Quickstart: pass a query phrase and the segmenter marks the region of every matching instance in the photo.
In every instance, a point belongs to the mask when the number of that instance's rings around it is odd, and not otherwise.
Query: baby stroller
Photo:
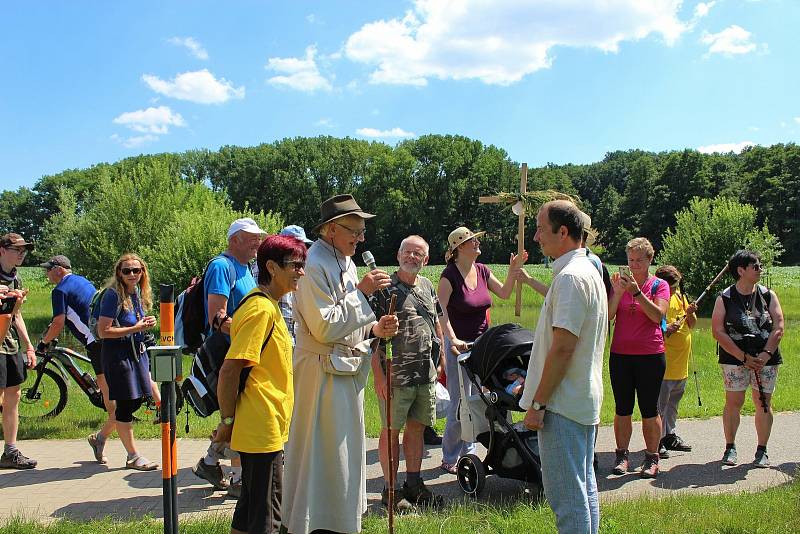
[[[518,404],[519,396],[505,392],[509,381],[503,378],[507,370],[516,368],[527,369],[533,342],[533,333],[515,324],[504,324],[489,329],[476,340],[469,351],[461,354],[458,361],[477,390],[477,394],[467,395],[464,383],[460,383],[460,400],[458,410],[463,440],[480,442],[487,450],[486,458],[482,461],[475,453],[462,456],[457,463],[457,478],[460,486],[465,493],[478,497],[484,488],[486,476],[490,474],[522,481],[535,486],[537,493],[541,488],[541,470],[538,452],[538,438],[536,432],[525,429],[521,422],[513,425],[510,411],[523,411]]]

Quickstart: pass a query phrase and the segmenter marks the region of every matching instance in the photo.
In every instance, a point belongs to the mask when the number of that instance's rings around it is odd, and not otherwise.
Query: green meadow
[[[800,337],[797,330],[800,325],[800,267],[775,267],[770,277],[770,285],[779,297],[786,319],[785,335],[780,346],[787,364],[782,366],[773,403],[776,411],[800,410],[800,368],[793,364],[793,355],[800,353]],[[690,382],[680,408],[680,417],[703,418],[721,415],[724,397],[715,353],[716,345],[711,335],[709,318],[701,318],[693,333],[693,356],[690,366]],[[20,426],[20,439],[50,438],[54,439],[81,438],[96,430],[104,419],[104,413],[90,404],[81,390],[70,380],[67,407],[59,416],[50,419],[24,420]],[[48,324],[51,314],[49,288],[42,269],[22,268],[22,274],[25,284],[31,291],[23,309],[23,314],[30,333],[37,341]],[[491,311],[492,324],[514,322],[534,330],[543,298],[525,286],[523,293],[521,317],[514,317],[514,295],[506,301],[496,299]],[[189,416],[189,433],[185,433],[186,415],[185,411],[178,416],[178,436],[205,438],[216,425],[216,417],[200,418],[190,411]],[[380,429],[377,400],[370,380],[365,396],[365,416],[368,436],[375,437]],[[138,415],[142,421],[137,423],[136,434],[142,438],[157,438],[160,434],[159,426],[150,423],[152,416],[143,408]],[[614,405],[606,368],[604,375],[606,391],[602,412],[602,423],[607,424],[613,420]],[[541,265],[527,265],[528,272],[547,283],[551,278],[551,270]],[[441,265],[425,267],[422,274],[436,282],[442,269]],[[501,281],[505,279],[507,265],[492,265],[492,270]],[[59,342],[76,349],[80,349],[70,335],[64,334]],[[743,412],[751,414],[755,411],[752,401],[748,398]],[[698,405],[698,397],[694,379],[695,371],[702,405]],[[184,357],[184,369],[188,371],[191,361],[190,357]],[[439,431],[443,430],[444,420],[439,420]]]

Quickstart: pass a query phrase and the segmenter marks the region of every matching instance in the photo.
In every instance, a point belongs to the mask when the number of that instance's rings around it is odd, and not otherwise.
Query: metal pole
[[[161,426],[162,454],[162,480],[163,498],[164,534],[178,534],[179,530],[177,494],[177,454],[176,431],[176,396],[175,383],[174,379],[162,382],[160,388],[162,401],[160,418]],[[167,346],[174,344],[174,285],[161,284],[159,288],[160,298],[160,345]],[[177,358],[182,357],[178,353]]]

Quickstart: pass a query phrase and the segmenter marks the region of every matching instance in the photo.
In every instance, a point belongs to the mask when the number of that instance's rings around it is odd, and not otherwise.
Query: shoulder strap
[[[221,253],[213,259],[221,258],[220,257],[225,259],[228,266],[228,271],[230,275],[231,279],[231,286],[230,288],[232,291],[235,286],[237,280],[235,267],[233,261],[234,260],[224,253]]]
[[[407,298],[411,298],[417,313],[424,319],[431,330],[433,336],[436,337],[435,325],[433,318],[427,309],[422,306],[413,291],[410,291],[401,283],[396,286],[398,290],[405,294]]]
[[[650,294],[651,300],[655,298],[657,290],[659,286],[661,281],[659,278],[655,277],[651,287]]]

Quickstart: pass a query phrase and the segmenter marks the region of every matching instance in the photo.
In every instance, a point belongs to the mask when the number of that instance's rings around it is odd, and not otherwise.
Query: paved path
[[[149,514],[154,517],[162,517],[160,471],[144,473],[124,469],[124,452],[118,440],[112,441],[106,449],[111,463],[107,466],[95,464],[85,440],[34,440],[21,443],[23,452],[39,461],[38,469],[30,471],[0,471],[0,517],[19,515],[46,521],[61,517],[79,520],[109,515],[120,518]],[[600,468],[598,481],[602,500],[632,497],[645,494],[660,496],[682,492],[709,493],[751,491],[784,483],[798,470],[800,458],[797,441],[800,424],[800,413],[784,413],[776,415],[769,451],[773,469],[757,469],[746,463],[731,467],[722,467],[720,461],[723,446],[721,418],[680,421],[680,434],[695,446],[692,453],[674,453],[672,458],[662,461],[662,474],[655,480],[641,480],[635,471],[620,477],[608,476],[613,459],[613,433],[610,427],[601,427],[598,444],[599,452]],[[231,514],[235,503],[222,492],[214,492],[191,472],[191,467],[202,455],[207,445],[204,440],[179,440],[179,504],[182,518],[209,513]],[[423,476],[427,483],[450,500],[465,499],[454,477],[439,470],[441,447],[428,447],[423,464]],[[377,440],[369,439],[368,444],[368,490],[371,510],[379,511],[379,493],[383,484],[377,459]],[[525,498],[524,489],[515,481],[490,477],[487,481],[486,498],[493,500]],[[747,463],[751,460],[756,444],[753,417],[743,417],[737,442],[740,460]],[[154,460],[160,458],[160,442],[143,440],[140,444],[143,453]],[[640,425],[635,424],[631,450],[641,451],[643,447]],[[631,458],[632,465],[639,465],[643,459],[643,452],[634,452]]]

